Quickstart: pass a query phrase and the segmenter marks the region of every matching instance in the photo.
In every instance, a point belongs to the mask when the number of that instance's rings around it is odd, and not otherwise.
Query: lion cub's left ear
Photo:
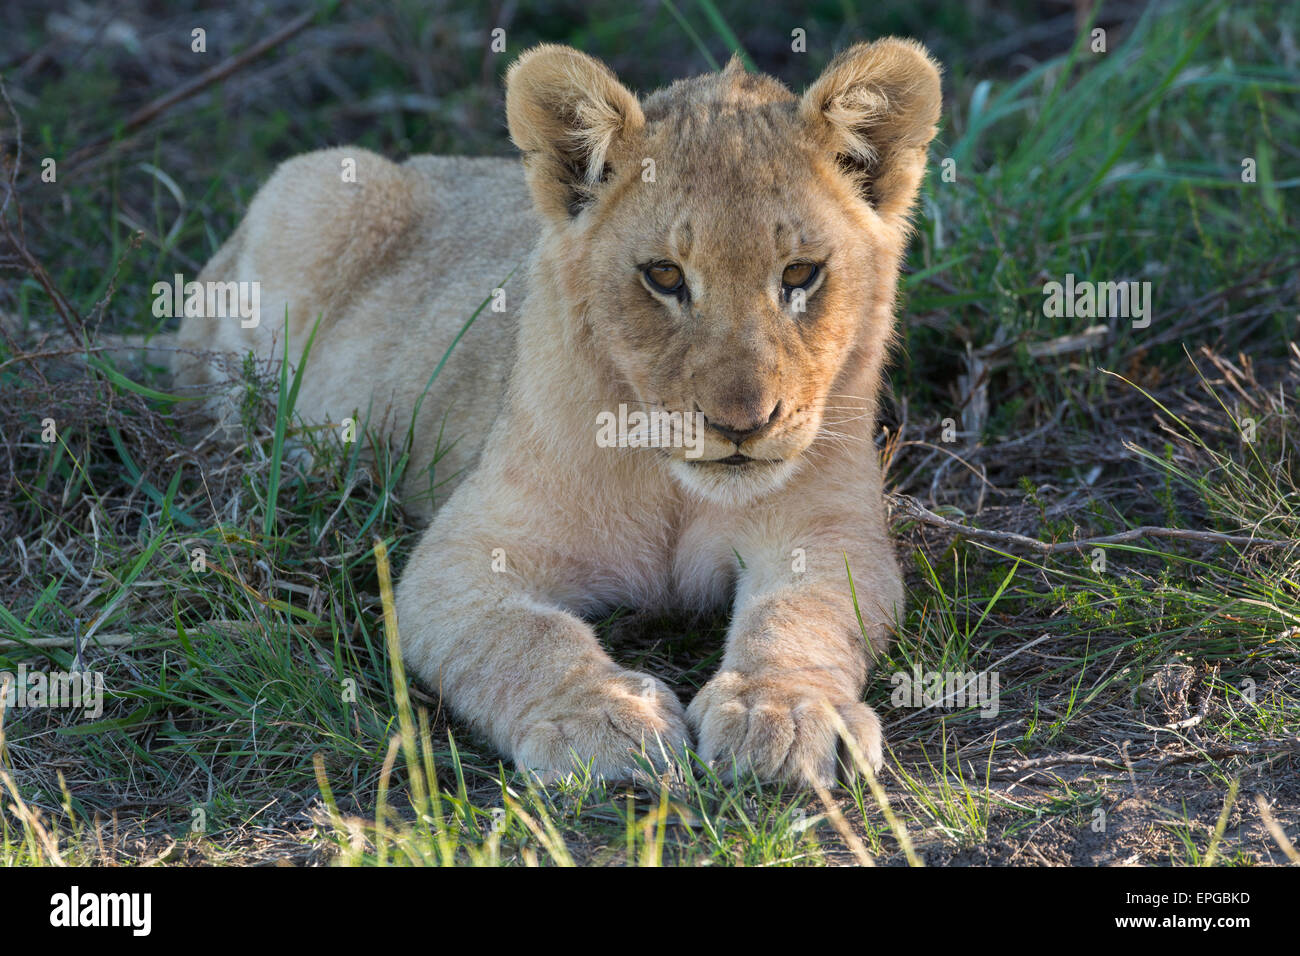
[[[529,182],[538,210],[561,221],[577,215],[592,199],[607,174],[606,162],[619,143],[645,126],[644,115],[635,96],[621,84],[610,69],[595,58],[568,47],[547,44],[526,51],[507,71],[507,117],[511,138],[524,154]]]
[[[913,41],[890,38],[856,45],[839,54],[803,96],[798,110],[816,141],[834,153],[842,168],[856,179],[865,198],[886,218],[906,217],[924,171],[927,146],[935,134],[942,104],[939,67],[922,45]]]

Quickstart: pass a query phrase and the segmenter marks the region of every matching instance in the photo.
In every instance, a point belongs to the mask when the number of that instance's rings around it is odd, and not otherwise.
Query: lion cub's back
[[[294,361],[319,315],[320,321],[296,408],[307,421],[336,422],[356,412],[403,435],[430,375],[468,319],[497,288],[504,288],[504,312],[485,307],[457,345],[420,407],[411,474],[418,474],[432,457],[444,419],[443,444],[458,440],[438,469],[438,481],[471,465],[499,407],[513,354],[527,261],[538,231],[520,164],[512,159],[420,156],[399,165],[359,147],[340,147],[299,156],[282,164],[256,195],[241,225],[201,272],[200,281],[256,281],[260,287],[260,324],[245,329],[238,320],[186,317],[177,339],[182,348],[240,353],[251,350],[264,359],[282,356],[286,313]],[[179,385],[200,385],[218,380],[207,363],[182,354],[173,365]]]

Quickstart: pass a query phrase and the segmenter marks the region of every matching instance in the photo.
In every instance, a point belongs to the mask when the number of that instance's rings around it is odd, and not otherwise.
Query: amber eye
[[[787,290],[805,288],[811,284],[818,274],[818,266],[810,262],[796,262],[787,266],[782,275],[782,284]]]
[[[670,262],[658,262],[645,267],[643,273],[650,284],[654,289],[665,294],[674,294],[680,291],[684,283],[684,278],[681,268]]]

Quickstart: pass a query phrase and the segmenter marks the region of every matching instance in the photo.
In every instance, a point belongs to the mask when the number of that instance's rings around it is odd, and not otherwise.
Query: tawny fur
[[[637,99],[599,62],[567,47],[537,46],[512,66],[507,79],[507,120],[524,162],[418,157],[398,166],[357,148],[321,151],[286,162],[256,197],[244,222],[199,278],[262,282],[262,325],[244,330],[237,321],[186,318],[180,338],[188,348],[280,354],[287,311],[292,361],[320,317],[297,408],[307,421],[336,422],[358,411],[375,427],[404,435],[429,376],[466,320],[505,278],[505,313],[484,309],[453,353],[418,411],[415,460],[403,492],[435,515],[400,578],[397,599],[403,654],[411,670],[520,766],[550,774],[571,771],[574,758],[613,778],[634,772],[633,752],[689,748],[728,771],[734,761],[765,778],[827,783],[837,777],[837,715],[875,765],[882,759],[879,719],[861,700],[873,655],[887,645],[904,593],[885,523],[874,432],[876,405],[911,211],[940,108],[939,70],[917,43],[888,39],[844,51],[801,99],[775,80],[732,66]],[[731,603],[733,614],[721,666],[686,709],[663,681],[614,664],[583,617],[615,605],[706,610]],[[739,445],[710,428],[699,461],[679,449],[599,447],[596,415],[620,406],[694,412],[735,431],[773,420]],[[640,267],[663,259],[682,267],[690,292],[685,300],[652,292]],[[800,314],[781,290],[782,271],[794,260],[822,264]],[[176,366],[182,384],[211,381],[208,364],[185,357]],[[429,468],[440,431],[446,452],[433,470],[440,496],[429,495]],[[713,462],[739,452],[766,462],[739,468]],[[865,638],[850,593],[845,561],[851,566]],[[342,180],[344,159],[356,160],[357,183]]]

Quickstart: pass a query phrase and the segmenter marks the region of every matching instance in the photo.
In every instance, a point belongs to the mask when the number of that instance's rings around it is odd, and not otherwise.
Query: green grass
[[[670,786],[610,787],[582,772],[545,787],[516,772],[400,672],[379,549],[398,573],[415,538],[397,490],[411,442],[302,426],[293,413],[300,375],[244,360],[242,433],[230,448],[178,441],[185,404],[171,395],[159,355],[54,356],[35,367],[15,356],[60,328],[49,298],[30,274],[0,284],[0,400],[6,453],[0,585],[0,668],[73,666],[72,634],[109,689],[103,717],[89,722],[56,710],[0,714],[0,864],[262,861],[372,865],[798,865],[1077,861],[1242,865],[1283,859],[1236,786],[1273,794],[1274,812],[1293,836],[1300,814],[1292,741],[1300,732],[1300,559],[1295,548],[1245,549],[1150,538],[1081,553],[1025,554],[896,522],[908,571],[909,608],[866,696],[887,722],[888,770],[826,797],[746,781],[730,785],[689,759]],[[811,2],[785,12],[682,0],[643,18],[613,4],[525,4],[509,27],[507,55],[486,54],[486,22],[475,8],[421,3],[338,9],[286,47],[49,185],[20,181],[31,246],[74,307],[115,333],[155,334],[148,290],[157,277],[196,271],[234,227],[260,181],[287,155],[344,140],[395,155],[428,151],[507,153],[497,80],[510,57],[537,40],[566,41],[598,54],[642,90],[724,60],[735,50],[801,89],[845,42],[892,32],[919,35],[946,62],[945,115],[918,211],[885,424],[891,487],[960,522],[1062,542],[1152,524],[1273,538],[1300,538],[1297,316],[1300,75],[1277,41],[1281,26],[1300,32],[1295,4],[1173,3],[1117,24],[1103,6],[1107,53],[1061,32],[1030,41],[1036,14],[1024,3],[982,24],[960,3],[879,9],[850,2]],[[105,43],[82,50],[76,66],[4,74],[25,125],[27,169],[45,154],[61,159],[195,68],[183,55],[156,51],[153,73],[130,51]],[[619,662],[663,675],[688,697],[716,667],[726,620],[644,620],[622,608],[594,624]],[[1046,316],[1042,287],[1068,273],[1092,281],[1151,280],[1155,307],[1150,328],[1114,321],[1087,348],[1041,351],[1095,321]],[[1001,711],[893,708],[888,674],[910,670],[999,671]],[[275,3],[262,20],[215,25],[222,56],[289,18]],[[35,49],[48,40],[43,7],[18,3],[13,34]],[[382,31],[333,56],[363,11]],[[1062,754],[1101,761],[1020,770],[1022,761]],[[1118,805],[1134,779],[1145,793],[1142,815]],[[1184,665],[1195,675],[1188,689],[1159,683]],[[788,50],[793,27],[807,30],[808,53]],[[57,442],[41,442],[43,418],[57,421]],[[1096,810],[1108,813],[1106,830],[1087,838]],[[1023,30],[1018,56],[995,52]],[[1241,181],[1244,157],[1255,159],[1256,182]]]

